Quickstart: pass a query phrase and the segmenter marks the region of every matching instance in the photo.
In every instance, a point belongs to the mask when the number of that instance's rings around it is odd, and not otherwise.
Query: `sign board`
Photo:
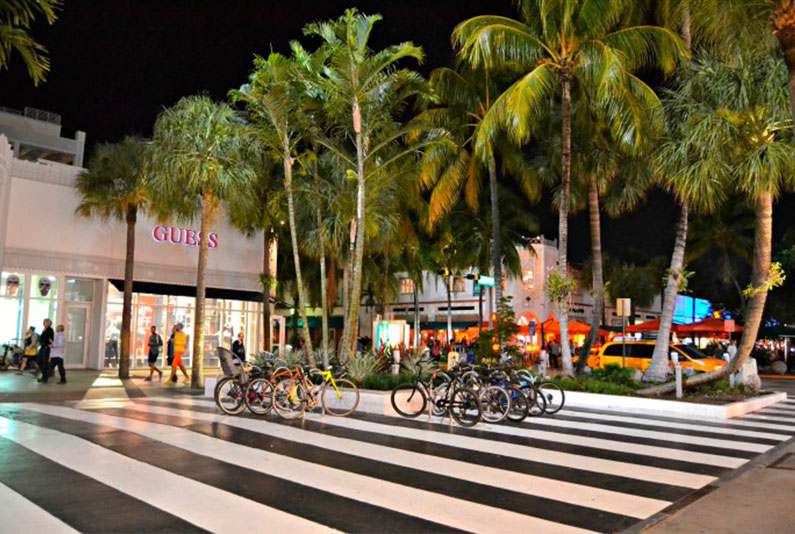
[[[728,333],[734,332],[736,331],[735,322],[733,319],[728,319],[724,320],[724,330]]]
[[[622,317],[629,317],[632,315],[631,308],[631,299],[627,298],[620,298],[616,300],[616,312],[617,316]]]
[[[495,285],[495,281],[494,277],[490,276],[481,275],[478,281],[478,285],[492,287]]]

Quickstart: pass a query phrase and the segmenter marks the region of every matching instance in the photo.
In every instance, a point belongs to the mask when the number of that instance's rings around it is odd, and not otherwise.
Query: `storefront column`
[[[107,289],[109,283],[107,279],[100,279],[95,282],[94,289],[93,314],[93,319],[91,327],[91,336],[89,348],[88,368],[98,370],[103,369],[104,361],[104,351],[106,340]]]

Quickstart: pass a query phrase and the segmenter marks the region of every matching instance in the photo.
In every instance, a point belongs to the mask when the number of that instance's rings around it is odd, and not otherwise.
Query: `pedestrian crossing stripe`
[[[75,489],[90,486],[141,512],[141,529],[150,516],[168,531],[260,532],[263,528],[295,528],[310,532],[378,530],[422,532],[466,531],[489,532],[534,529],[544,532],[615,532],[660,513],[690,492],[703,488],[757,456],[789,442],[795,432],[795,412],[780,404],[757,414],[724,422],[563,409],[559,417],[530,419],[521,425],[481,424],[471,430],[448,425],[447,421],[406,420],[365,413],[342,419],[308,413],[305,421],[285,421],[270,417],[220,415],[210,400],[178,396],[117,402],[96,400],[64,406],[30,403],[0,405],[0,516],[9,502],[19,504],[20,516],[55,533],[90,530],[80,518],[63,508],[51,511],[12,466],[11,456],[21,465],[35,464],[31,457],[53,462],[74,480]],[[122,516],[108,514],[106,530],[125,530]]]

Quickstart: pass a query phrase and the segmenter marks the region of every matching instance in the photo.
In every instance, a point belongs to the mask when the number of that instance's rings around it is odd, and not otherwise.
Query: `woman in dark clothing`
[[[232,345],[232,351],[235,356],[239,359],[241,363],[245,364],[246,358],[246,353],[244,343],[244,332],[240,331],[237,338]]]

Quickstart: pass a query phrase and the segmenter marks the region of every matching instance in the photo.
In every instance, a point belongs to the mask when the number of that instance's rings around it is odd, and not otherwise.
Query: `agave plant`
[[[374,353],[370,352],[365,353],[357,352],[355,355],[347,360],[346,365],[347,374],[350,379],[357,384],[361,384],[369,378],[381,373],[384,369],[383,360],[377,357]]]

